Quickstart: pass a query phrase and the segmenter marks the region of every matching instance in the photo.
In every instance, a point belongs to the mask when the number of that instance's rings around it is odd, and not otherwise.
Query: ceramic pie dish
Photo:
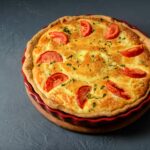
[[[23,64],[22,69],[27,92],[32,102],[40,112],[53,122],[63,127],[76,131],[90,133],[107,132],[121,128],[131,123],[136,120],[145,112],[149,109],[150,102],[149,97],[150,71],[150,39],[134,27],[124,22],[107,16],[97,15],[85,15],[83,16],[67,16],[60,18],[40,31],[28,42],[23,59]]]

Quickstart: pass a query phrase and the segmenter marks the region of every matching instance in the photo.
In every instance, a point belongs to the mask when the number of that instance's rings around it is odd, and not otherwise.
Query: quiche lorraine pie
[[[111,118],[127,112],[137,107],[147,99],[149,93],[150,77],[150,43],[148,38],[134,27],[116,19],[110,17],[98,15],[86,15],[82,16],[66,16],[57,20],[41,30],[28,42],[25,53],[25,56],[22,69],[27,81],[31,86],[36,94],[41,98],[44,104],[50,108],[75,117],[80,118],[92,119],[97,118]]]

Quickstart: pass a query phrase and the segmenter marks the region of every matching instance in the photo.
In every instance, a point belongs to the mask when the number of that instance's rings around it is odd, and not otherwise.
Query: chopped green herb
[[[101,40],[99,40],[98,43],[101,43]]]
[[[93,32],[95,32],[94,28],[92,31]],[[94,38],[94,40],[95,40],[95,39]]]
[[[74,68],[73,66],[73,70],[76,70],[75,66]]]
[[[102,89],[106,86],[103,85],[99,88]]]
[[[61,84],[61,86],[65,86],[67,84]]]
[[[108,41],[104,44],[110,47],[112,44],[112,42],[110,41]]]
[[[69,34],[71,34],[70,30],[66,27],[64,27],[63,31]]]
[[[69,63],[65,64],[68,66],[72,66],[73,65]]]
[[[125,67],[125,64],[122,64],[119,66],[124,67]]]
[[[72,82],[75,82],[75,80],[76,79],[72,78]]]
[[[102,97],[105,97],[107,94],[105,92]]]
[[[118,43],[121,43],[121,40],[125,40],[127,38],[123,37],[119,37],[119,39]]]
[[[140,62],[141,64],[145,64],[145,63],[142,59]]]
[[[40,67],[41,64],[36,65],[39,67]]]
[[[102,79],[108,79],[109,77],[110,76],[106,76]]]
[[[97,88],[97,84],[94,84],[94,90],[95,92]]]
[[[89,93],[87,96],[88,99],[91,99],[92,97],[93,96]]]
[[[92,104],[93,108],[96,107],[96,102],[93,102]]]
[[[50,61],[50,64],[54,64],[55,62],[56,61],[52,61],[51,63]]]
[[[100,47],[99,50],[106,52],[106,48],[102,47]]]
[[[89,93],[87,96],[88,99],[99,99],[103,97],[98,97],[94,96]]]
[[[72,55],[71,55],[66,58],[68,59],[73,57],[73,55]]]

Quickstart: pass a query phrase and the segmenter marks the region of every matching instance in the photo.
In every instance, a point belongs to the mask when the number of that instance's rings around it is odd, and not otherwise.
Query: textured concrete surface
[[[84,135],[68,131],[56,126],[48,121],[40,114],[35,109],[29,101],[24,88],[21,73],[21,57],[27,41],[43,26],[61,16],[67,15],[90,14],[103,14],[112,16],[123,20],[127,20],[132,24],[136,25],[150,36],[150,20],[149,16],[150,12],[150,0],[144,0],[140,1],[136,0],[128,0],[124,1],[116,0],[109,1],[103,0],[44,0],[39,1],[37,0],[0,0],[0,150],[63,150],[61,149],[70,150],[121,150],[150,150],[150,111],[147,113],[139,120],[130,126],[122,130],[113,133],[95,136],[93,135]]]

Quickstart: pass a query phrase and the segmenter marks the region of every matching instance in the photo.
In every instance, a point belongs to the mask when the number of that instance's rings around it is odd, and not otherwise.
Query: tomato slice
[[[67,44],[68,42],[68,36],[63,32],[50,32],[50,36],[54,39],[52,40],[59,44]]]
[[[86,85],[81,87],[80,87],[77,92],[77,102],[80,108],[83,108],[85,103],[86,103],[87,99],[87,94],[90,92],[91,88],[90,86]]]
[[[146,76],[146,72],[140,69],[133,69],[126,67],[125,68],[121,70],[121,73],[132,78],[142,78]]]
[[[89,22],[88,22],[84,20],[83,19],[80,23],[81,27],[81,32],[82,36],[86,37],[86,36],[90,35],[92,31],[92,27]]]
[[[62,62],[63,60],[62,56],[57,52],[55,51],[47,51],[45,52],[39,56],[39,57],[36,62],[37,63],[45,63],[58,62]]]
[[[144,50],[144,48],[142,44],[140,45],[139,45],[135,47],[119,52],[124,56],[127,57],[134,57],[141,54]]]
[[[62,73],[56,73],[54,74],[49,77],[48,78],[44,86],[44,90],[47,92],[48,92],[55,87],[59,85],[68,79],[68,76]]]
[[[113,39],[117,37],[119,35],[120,31],[118,25],[113,23],[113,24],[110,25],[107,30],[104,36],[106,40],[107,39]]]
[[[129,98],[130,100],[130,96],[127,94],[125,92],[122,88],[118,87],[115,83],[111,81],[107,81],[105,85],[108,90],[113,93],[113,94],[128,100]]]

